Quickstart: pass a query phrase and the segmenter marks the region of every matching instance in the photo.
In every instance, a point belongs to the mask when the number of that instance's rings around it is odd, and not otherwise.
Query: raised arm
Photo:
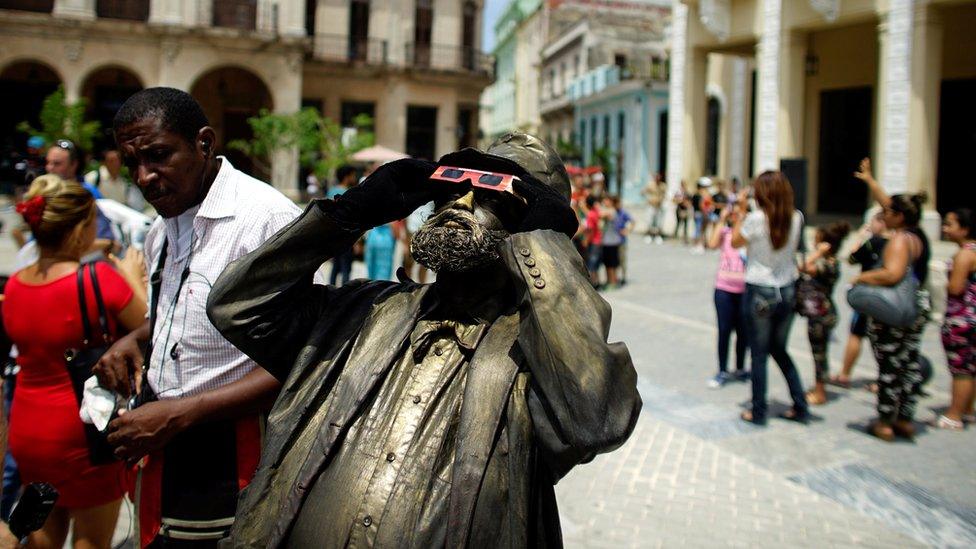
[[[529,404],[535,430],[551,469],[558,479],[578,463],[590,461],[596,454],[609,451],[624,443],[634,428],[642,403],[636,387],[637,376],[628,351],[624,343],[607,343],[611,314],[610,307],[591,286],[579,255],[566,235],[548,230],[513,234],[504,244],[503,255],[519,291],[521,322],[518,342],[532,374]]]
[[[858,179],[864,181],[867,185],[872,196],[876,200],[880,206],[884,208],[890,206],[891,200],[878,181],[873,177],[870,158],[865,158],[861,160],[858,170],[854,172],[854,176]]]
[[[304,345],[315,322],[337,289],[312,283],[314,273],[327,260],[352,246],[367,229],[404,217],[416,208],[432,199],[431,186],[423,183],[435,169],[432,163],[408,159],[384,165],[365,181],[334,200],[313,201],[301,216],[276,234],[256,250],[232,263],[214,283],[208,303],[208,314],[214,326],[232,343],[279,379],[285,378],[299,351]]]

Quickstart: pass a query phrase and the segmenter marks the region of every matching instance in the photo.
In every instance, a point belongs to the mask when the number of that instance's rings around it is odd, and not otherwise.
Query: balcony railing
[[[462,46],[433,45],[410,43],[406,43],[404,48],[406,65],[418,68],[428,68],[440,70],[473,72],[490,75],[493,69],[491,57],[474,48]]]
[[[0,0],[0,9],[5,9],[27,11],[46,13],[51,13],[53,9],[54,0]]]
[[[379,39],[365,38],[352,38],[348,35],[326,34],[316,34],[314,41],[314,56],[318,59],[333,62],[342,62],[359,63],[375,65],[385,65],[389,62],[387,41]]]
[[[257,0],[222,0],[213,2],[212,13],[212,22],[214,27],[223,27],[240,29],[245,30],[255,30],[257,17]]]
[[[97,0],[96,5],[96,15],[101,18],[108,18],[140,21],[144,21],[148,20],[150,8],[150,0]]]

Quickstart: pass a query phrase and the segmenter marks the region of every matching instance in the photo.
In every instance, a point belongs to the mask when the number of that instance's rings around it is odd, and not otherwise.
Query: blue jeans
[[[779,288],[747,284],[744,305],[751,352],[752,384],[752,413],[754,418],[761,420],[765,419],[767,411],[766,395],[767,391],[767,378],[766,363],[769,356],[773,357],[783,374],[788,385],[795,412],[799,415],[805,415],[808,410],[802,383],[795,366],[787,352],[787,342],[794,314],[795,290],[793,284]]]
[[[8,450],[3,456],[3,496],[0,502],[0,517],[4,521],[8,521],[14,504],[18,500],[22,484],[20,479],[18,467],[13,457]],[[0,418],[0,421],[8,422],[16,381],[16,377],[12,375],[6,378],[3,389],[3,396],[7,417]]]
[[[732,331],[736,332],[736,369],[740,371],[744,370],[745,357],[747,346],[747,332],[744,325],[745,320],[742,306],[743,294],[728,292],[717,288],[714,293],[714,301],[716,309],[718,324],[718,350],[719,372],[726,372]]]
[[[332,267],[330,279],[330,285],[337,286],[344,284],[349,281],[354,256],[351,248],[335,256],[332,260]]]

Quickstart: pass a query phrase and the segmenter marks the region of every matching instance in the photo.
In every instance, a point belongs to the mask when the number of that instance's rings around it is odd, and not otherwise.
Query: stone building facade
[[[86,97],[92,116],[108,121],[126,96],[141,88],[164,85],[185,89],[200,100],[222,144],[248,134],[247,118],[264,109],[288,114],[304,106],[315,106],[332,119],[346,123],[361,112],[373,116],[377,144],[431,159],[477,140],[478,96],[491,79],[491,64],[479,50],[483,0],[0,0],[0,97],[7,107],[0,121],[5,146],[21,138],[11,128],[37,111],[43,96],[62,84],[69,100]],[[286,152],[272,159],[272,174],[266,174],[278,188],[295,196],[300,178],[296,152]]]
[[[809,213],[858,214],[869,204],[866,192],[851,176],[861,156],[873,157],[877,177],[890,193],[926,191],[930,197],[927,230],[937,235],[937,211],[976,203],[963,163],[976,143],[971,121],[976,118],[976,33],[976,2],[967,0],[675,0],[673,10],[669,122],[668,181],[673,191],[681,181],[691,182],[717,165],[718,176],[741,175],[746,179],[763,170],[785,167],[793,174],[802,198],[801,204]],[[718,162],[709,161],[709,151],[720,151]]]

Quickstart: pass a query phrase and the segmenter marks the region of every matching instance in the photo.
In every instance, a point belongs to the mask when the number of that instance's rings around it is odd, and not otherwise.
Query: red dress
[[[64,361],[64,350],[81,346],[83,338],[76,272],[43,285],[32,285],[21,282],[16,274],[11,276],[5,290],[3,320],[7,333],[17,348],[20,371],[10,412],[9,448],[18,465],[23,483],[43,481],[53,484],[61,494],[56,505],[67,508],[82,508],[100,505],[119,499],[128,487],[123,462],[91,466],[83,425],[79,417],[79,408]],[[101,292],[108,314],[110,331],[116,331],[118,315],[132,299],[134,293],[121,276],[108,264],[99,263],[96,268]],[[100,331],[94,295],[86,268],[85,283],[89,320],[96,335]]]

